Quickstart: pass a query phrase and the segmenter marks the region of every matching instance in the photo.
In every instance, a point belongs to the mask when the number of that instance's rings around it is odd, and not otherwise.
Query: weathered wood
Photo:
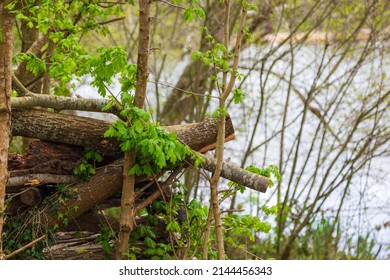
[[[94,232],[80,231],[75,231],[73,232],[60,232],[56,234],[57,244],[52,246],[45,249],[44,252],[50,259],[59,260],[78,260],[82,259],[95,260],[100,260],[105,259],[105,252],[100,244],[97,244],[93,241],[100,235]]]
[[[94,148],[103,154],[118,152],[119,148],[118,142],[114,139],[106,139],[102,136],[108,128],[110,123],[103,121],[89,118],[63,114],[31,109],[14,109],[12,112],[12,130],[13,136],[21,136],[77,146]]]
[[[97,228],[91,224],[91,227],[78,229],[79,228],[72,228],[64,232],[60,232],[56,234],[56,244],[50,247],[44,248],[44,253],[48,255],[51,259],[64,260],[68,260],[87,259],[92,260],[113,259],[115,256],[115,252],[114,243],[110,244],[111,250],[107,251],[108,248],[103,249],[101,245],[94,242],[100,234],[95,231]],[[166,221],[157,217],[157,223],[151,227],[152,231],[155,233],[156,237],[155,241],[161,243],[169,243],[172,241],[166,231]],[[87,213],[89,214],[82,218],[89,219],[91,220],[85,222],[100,224],[99,223],[108,217],[98,217],[97,213]],[[147,217],[143,216],[137,218],[137,222],[135,226],[143,225],[148,223]],[[147,247],[143,241],[137,241],[133,246],[140,248],[143,253]],[[110,220],[110,227],[115,229],[119,226],[116,221],[112,224]],[[141,259],[149,257],[141,253],[137,257]],[[84,220],[80,222],[84,223]]]
[[[17,135],[74,145],[94,148],[103,154],[120,155],[118,142],[114,139],[104,139],[103,134],[109,128],[110,123],[94,119],[29,109],[23,110],[13,110],[13,117],[12,121],[13,135]],[[66,205],[61,205],[58,210],[69,215],[68,219],[72,221],[98,204],[111,197],[120,191],[122,184],[123,160],[119,159],[112,163],[96,169],[96,174],[86,181],[71,186],[77,191],[77,196],[68,200]],[[204,151],[213,148],[217,134],[217,120],[210,118],[201,123],[166,127],[164,129],[175,132],[179,140],[194,150]],[[225,171],[223,171],[222,176],[256,190],[264,191],[270,180],[251,173],[231,164],[224,164]],[[50,225],[61,224],[56,211],[52,213],[47,210],[42,216],[48,217]],[[202,167],[212,173],[215,168],[215,163],[212,158],[201,155],[206,159]],[[234,139],[234,130],[230,118],[227,119],[226,140]]]
[[[121,159],[112,163],[97,170],[96,174],[89,179],[89,181],[74,185],[71,187],[77,189],[77,197],[69,199],[66,205],[61,206],[57,211],[70,214],[70,220],[75,219],[96,205],[115,195],[115,194],[121,190],[122,184],[123,160]],[[222,174],[224,178],[231,180],[255,190],[264,192],[270,181],[270,179],[252,173],[244,170],[232,164],[223,164],[228,169]],[[52,213],[43,214],[49,216],[49,224],[53,225],[62,222],[57,219],[56,211]],[[214,159],[204,156],[206,162],[202,166],[211,170],[216,167],[213,164]],[[66,210],[68,209],[73,209],[70,211]]]
[[[38,205],[42,202],[43,198],[41,193],[39,189],[34,187],[31,187],[21,193],[20,196],[21,202],[28,206],[33,206]]]
[[[73,183],[81,180],[77,175],[67,175],[45,174],[29,174],[27,175],[14,177],[10,177],[7,183],[6,189],[7,193],[14,192],[18,191],[25,186],[42,184],[43,185],[50,184],[54,184]],[[35,181],[37,183],[31,183]]]
[[[259,191],[265,193],[269,185],[271,180],[269,178],[247,171],[232,163],[224,162],[222,168],[221,177],[225,178],[245,186],[254,190]],[[198,155],[204,159],[204,163],[201,164],[201,168],[211,172],[214,172],[216,165],[216,159],[198,153]],[[193,162],[190,158],[189,160]]]
[[[14,109],[12,112],[12,130],[13,136],[22,136],[71,145],[93,148],[104,155],[110,154],[113,155],[118,155],[119,151],[119,144],[116,139],[103,137],[104,132],[108,129],[111,123],[100,120],[89,118],[44,111],[31,109]],[[217,119],[209,118],[202,122],[194,124],[163,127],[162,128],[168,131],[175,132],[179,140],[194,150],[199,151],[215,142],[217,129]],[[234,129],[230,118],[227,118],[226,125],[226,136],[230,139],[234,138]]]
[[[73,174],[72,170],[79,165],[81,161],[83,148],[79,147],[71,146],[59,143],[54,143],[42,141],[32,141],[29,145],[26,155],[14,154],[15,153],[9,154],[8,161],[8,167],[10,171],[10,177],[14,177],[35,174],[51,174],[66,175]]]
[[[122,183],[123,159],[116,161],[97,170],[95,175],[90,177],[88,181],[77,184],[71,187],[76,191],[77,195],[68,199],[66,205],[59,205],[59,209],[53,212],[48,209],[41,215],[48,218],[48,224],[52,226],[57,224],[61,226],[62,221],[58,219],[57,212],[68,213],[68,220],[73,221],[82,214],[93,208],[96,205],[111,197],[121,190]]]

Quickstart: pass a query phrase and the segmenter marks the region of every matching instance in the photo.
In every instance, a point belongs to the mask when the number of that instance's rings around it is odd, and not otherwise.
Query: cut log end
[[[43,198],[41,193],[39,189],[34,187],[33,187],[24,191],[20,194],[20,198],[23,204],[27,205],[28,206],[33,206],[38,205],[42,202]]]

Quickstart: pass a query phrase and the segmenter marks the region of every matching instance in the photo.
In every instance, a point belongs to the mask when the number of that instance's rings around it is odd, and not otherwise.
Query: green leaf
[[[128,174],[131,175],[135,175],[139,176],[142,175],[142,171],[141,167],[137,164],[136,164],[130,169]]]
[[[245,95],[243,91],[240,89],[236,89],[234,90],[233,91],[233,100],[235,104],[241,103],[242,102]]]
[[[226,116],[227,114],[227,109],[225,108],[218,108],[212,115],[213,118],[217,118],[221,116]]]
[[[198,7],[199,8],[194,8],[194,10],[193,10],[197,16],[199,16],[201,19],[205,19],[206,16],[204,10],[202,8]]]
[[[193,51],[192,57],[191,55],[192,59],[196,60],[194,59],[201,59],[203,57],[203,53],[200,51],[195,51],[194,53]]]
[[[186,22],[188,22],[192,21],[192,20],[194,17],[194,9],[192,8],[187,8],[184,13],[184,18]]]
[[[154,241],[149,237],[145,237],[144,241],[145,245],[146,245],[150,248],[156,248],[156,242]]]
[[[167,232],[168,231],[175,232],[180,232],[180,228],[179,224],[175,221],[168,223],[166,227]]]
[[[245,8],[250,11],[258,12],[258,8],[254,5],[246,1],[244,1],[243,4],[244,8]]]
[[[132,126],[137,133],[140,134],[143,132],[143,126],[140,120],[134,120],[132,124]]]
[[[143,174],[149,177],[153,175],[154,173],[153,174],[153,169],[148,165],[144,165],[142,168],[142,174]]]
[[[157,156],[156,161],[157,166],[161,169],[165,167],[166,166],[166,162],[164,154],[161,152],[156,155]],[[161,148],[157,147],[156,149],[156,151]]]
[[[116,129],[114,127],[110,126],[107,131],[104,132],[104,136],[105,138],[114,137],[116,134]]]
[[[129,140],[126,140],[120,144],[121,151],[127,151],[131,149],[134,145],[133,142]]]
[[[11,1],[5,8],[11,11],[12,10],[13,10],[16,4],[16,1]]]
[[[169,149],[167,153],[167,157],[168,161],[169,161],[173,164],[175,164],[177,160],[177,158],[175,152],[173,150]]]

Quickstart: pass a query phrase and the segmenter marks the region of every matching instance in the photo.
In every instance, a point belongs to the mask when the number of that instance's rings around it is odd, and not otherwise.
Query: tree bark
[[[160,118],[163,124],[177,124],[184,120],[187,116],[191,116],[190,120],[198,120],[202,113],[203,105],[205,102],[205,94],[208,89],[206,84],[208,78],[211,74],[211,68],[198,59],[190,62],[184,70],[174,88],[170,94],[163,108]],[[207,27],[208,33],[212,35],[216,42],[221,43],[223,39],[223,30],[220,24],[220,20],[224,13],[223,4],[219,1],[212,1],[205,7],[207,16],[203,25]],[[201,41],[198,49],[203,52],[207,51],[209,47],[209,41],[202,36]]]
[[[116,259],[124,259],[128,248],[129,239],[135,224],[135,217],[136,213],[134,207],[135,193],[134,189],[135,185],[135,174],[129,174],[129,172],[136,164],[136,148],[135,147],[125,152],[124,159],[123,181],[121,203],[120,226],[116,255]],[[150,44],[150,0],[139,0],[139,26],[138,49],[137,67],[135,96],[134,97],[134,106],[143,109],[146,96],[147,82],[149,74],[148,69],[148,64]]]
[[[86,146],[97,149],[106,154],[115,154],[119,157],[123,154],[119,152],[118,143],[112,139],[104,139],[102,135],[108,128],[111,123],[93,119],[29,109],[13,110],[12,128],[15,135],[20,135],[73,145]],[[68,213],[70,220],[76,219],[80,215],[119,192],[122,186],[123,160],[119,159],[108,165],[96,169],[96,174],[87,182],[82,182],[72,186],[77,192],[77,196],[70,198],[55,214],[48,211],[44,212],[42,217],[47,217],[50,225],[61,224],[62,220],[58,218],[58,213]],[[162,128],[176,133],[179,140],[193,149],[204,152],[214,147],[217,134],[218,120],[210,118],[201,123],[164,127]],[[265,191],[270,179],[243,170],[236,166],[224,163],[221,176],[260,191]],[[228,116],[226,120],[227,126],[225,135],[227,140],[234,139],[234,131],[231,120]],[[201,155],[206,160],[202,167],[213,172],[215,167],[214,159]],[[47,169],[37,169],[38,173]],[[194,159],[188,159],[189,163]],[[43,161],[36,158],[38,162]],[[40,146],[36,142],[34,145]]]
[[[0,130],[1,134],[0,141],[0,259],[4,259],[2,237],[4,221],[5,199],[6,186],[8,179],[8,154],[11,130],[10,126],[11,110],[10,102],[12,91],[12,59],[13,37],[13,29],[15,20],[14,15],[10,14],[5,7],[7,1],[0,4],[0,25],[1,29],[0,38]]]
[[[119,145],[115,139],[106,139],[101,136],[108,128],[111,123],[98,120],[82,117],[61,114],[31,109],[12,110],[12,129],[13,135],[23,136],[72,145],[91,147],[107,155],[115,155],[119,158],[123,154],[119,152]],[[212,118],[208,118],[200,123],[162,127],[166,130],[176,133],[179,140],[194,150],[202,153],[214,148],[217,135],[218,120]],[[239,183],[257,191],[266,192],[269,183],[269,179],[244,170],[234,164],[225,162],[223,165],[221,176],[228,179]],[[234,139],[234,129],[231,119],[227,115],[225,136],[227,141]],[[216,165],[215,160],[200,154],[205,160],[201,167],[213,173]],[[34,173],[45,173],[44,169],[39,169]],[[190,163],[194,163],[194,159],[187,159]],[[33,161],[46,161],[37,159]]]
[[[265,193],[268,187],[271,180],[269,178],[247,171],[232,163],[227,162],[223,162],[222,167],[221,173],[221,177],[227,179],[245,186],[253,190],[258,191]],[[197,154],[204,159],[204,163],[202,163],[200,167],[208,171],[213,173],[217,165],[215,158],[209,157],[201,154]],[[186,159],[189,160],[193,163],[193,159]]]
[[[103,137],[104,132],[108,129],[111,123],[94,119],[31,109],[14,109],[12,112],[12,132],[14,136],[22,136],[71,145],[93,148],[104,155],[121,155],[119,144],[116,139]],[[178,139],[195,151],[204,152],[208,149],[212,149],[216,139],[218,123],[216,119],[210,118],[206,118],[203,122],[192,124],[171,126],[161,127],[164,129],[177,134]],[[226,137],[230,140],[234,139],[234,129],[230,117],[227,117]]]
[[[76,195],[74,197],[70,197],[65,204],[60,204],[58,209],[51,213],[49,208],[42,213],[42,218],[46,217],[47,221],[50,226],[54,226],[56,225],[61,226],[63,221],[57,213],[67,213],[67,219],[71,222],[81,215],[94,207],[95,205],[100,203],[111,197],[121,190],[122,183],[123,163],[122,159],[114,162],[97,170],[95,175],[90,177],[88,181],[77,184],[71,187],[75,190]]]

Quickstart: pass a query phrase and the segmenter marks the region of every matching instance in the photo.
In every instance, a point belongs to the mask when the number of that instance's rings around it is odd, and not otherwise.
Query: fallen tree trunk
[[[108,129],[110,123],[94,119],[30,109],[24,109],[22,110],[13,110],[12,123],[13,135],[23,136],[72,145],[88,147],[94,148],[104,154],[115,154],[118,158],[122,155],[119,151],[119,145],[115,138],[108,139],[103,137],[104,132]],[[204,152],[214,148],[217,131],[218,120],[209,118],[200,123],[162,127],[168,131],[176,133],[179,140],[194,150]],[[258,191],[265,192],[269,183],[269,179],[246,171],[237,166],[226,162],[223,166],[222,177],[236,182]],[[226,124],[226,142],[234,138],[234,129],[230,117],[227,117]],[[213,159],[203,156],[206,162],[201,166],[212,173],[215,169],[216,164]]]
[[[96,205],[115,195],[116,193],[120,192],[122,185],[123,161],[122,159],[114,162],[97,170],[95,175],[90,177],[88,181],[71,186],[74,191],[70,192],[77,194],[74,196],[69,198],[66,202],[66,204],[58,205],[59,208],[52,212],[49,208],[42,212],[42,217],[47,219],[47,221],[50,226],[61,225],[62,221],[62,217],[57,213],[67,213],[66,218],[71,222],[84,213],[91,209]]]
[[[266,177],[247,171],[232,163],[224,162],[222,168],[221,177],[248,187],[248,188],[265,193],[270,183],[270,179]],[[201,168],[202,168],[213,173],[216,167],[216,159],[198,153],[197,155],[203,158],[204,162],[201,164]],[[194,160],[188,159],[192,162]]]
[[[12,136],[21,136],[65,144],[92,148],[104,155],[121,155],[118,141],[113,138],[104,138],[104,133],[112,123],[89,118],[50,112],[32,109],[12,109]],[[212,118],[208,118],[200,123],[161,127],[165,130],[176,133],[179,140],[195,151],[205,152],[205,149],[212,149],[215,142],[217,130],[217,120]],[[226,133],[225,135],[228,141],[234,139],[234,128],[230,118],[231,117],[227,117]]]
[[[20,188],[22,186],[36,185],[40,184],[44,185],[49,184],[56,184],[73,183],[78,181],[81,179],[75,175],[67,175],[45,174],[29,174],[22,176],[10,177],[7,183],[6,187],[7,193],[12,192],[17,192]]]
[[[13,135],[23,136],[72,145],[94,148],[103,154],[118,157],[123,154],[119,151],[119,143],[114,139],[107,139],[102,136],[111,123],[94,119],[30,109],[14,109],[12,113],[12,123]],[[55,212],[43,211],[42,215],[47,217],[50,225],[61,224],[61,217],[58,213],[68,213],[69,219],[75,219],[96,205],[111,197],[120,191],[122,184],[123,160],[119,159],[111,163],[96,169],[96,174],[86,182],[82,182],[72,185],[78,195],[67,200],[66,204],[60,206]],[[179,140],[194,150],[204,152],[214,148],[218,123],[216,119],[210,118],[201,123],[164,127],[162,128],[176,133]],[[269,179],[249,172],[231,164],[224,164],[223,177],[258,191],[265,191],[269,183]],[[234,138],[234,130],[231,119],[227,116],[226,142]],[[215,161],[211,158],[201,155],[206,161],[201,167],[211,172],[215,170]],[[188,159],[191,164],[193,159]]]
[[[60,223],[57,213],[59,212],[68,213],[71,219],[75,219],[96,205],[115,195],[116,193],[120,192],[122,186],[123,158],[112,163],[97,170],[96,174],[90,177],[89,181],[80,183],[71,187],[76,190],[77,196],[68,200],[66,205],[60,206],[60,208],[53,213],[47,212],[45,214],[48,218],[48,224],[53,225]],[[227,171],[223,174],[225,178],[230,180],[235,179],[237,183],[241,184],[258,191],[265,191],[270,181],[270,179],[261,176],[241,169],[229,163]],[[203,156],[210,165],[213,161],[213,159]],[[237,172],[241,173],[243,179],[241,180]]]
[[[18,135],[33,138],[38,138],[43,140],[66,144],[93,148],[105,155],[109,154],[114,155],[118,158],[122,155],[119,151],[119,144],[116,139],[103,137],[104,132],[108,129],[110,123],[104,121],[83,117],[54,113],[31,109],[25,109],[21,110],[17,109],[12,111],[12,129],[14,136]],[[195,151],[205,152],[214,148],[218,127],[218,121],[213,118],[208,118],[200,123],[162,127],[166,130],[176,133],[179,140]],[[246,171],[237,166],[226,162],[223,166],[222,177],[236,182],[258,191],[265,192],[269,183],[269,179]],[[234,139],[234,129],[230,117],[227,117],[225,139],[228,141]],[[205,162],[203,168],[211,172],[215,171],[215,161],[203,155]]]

